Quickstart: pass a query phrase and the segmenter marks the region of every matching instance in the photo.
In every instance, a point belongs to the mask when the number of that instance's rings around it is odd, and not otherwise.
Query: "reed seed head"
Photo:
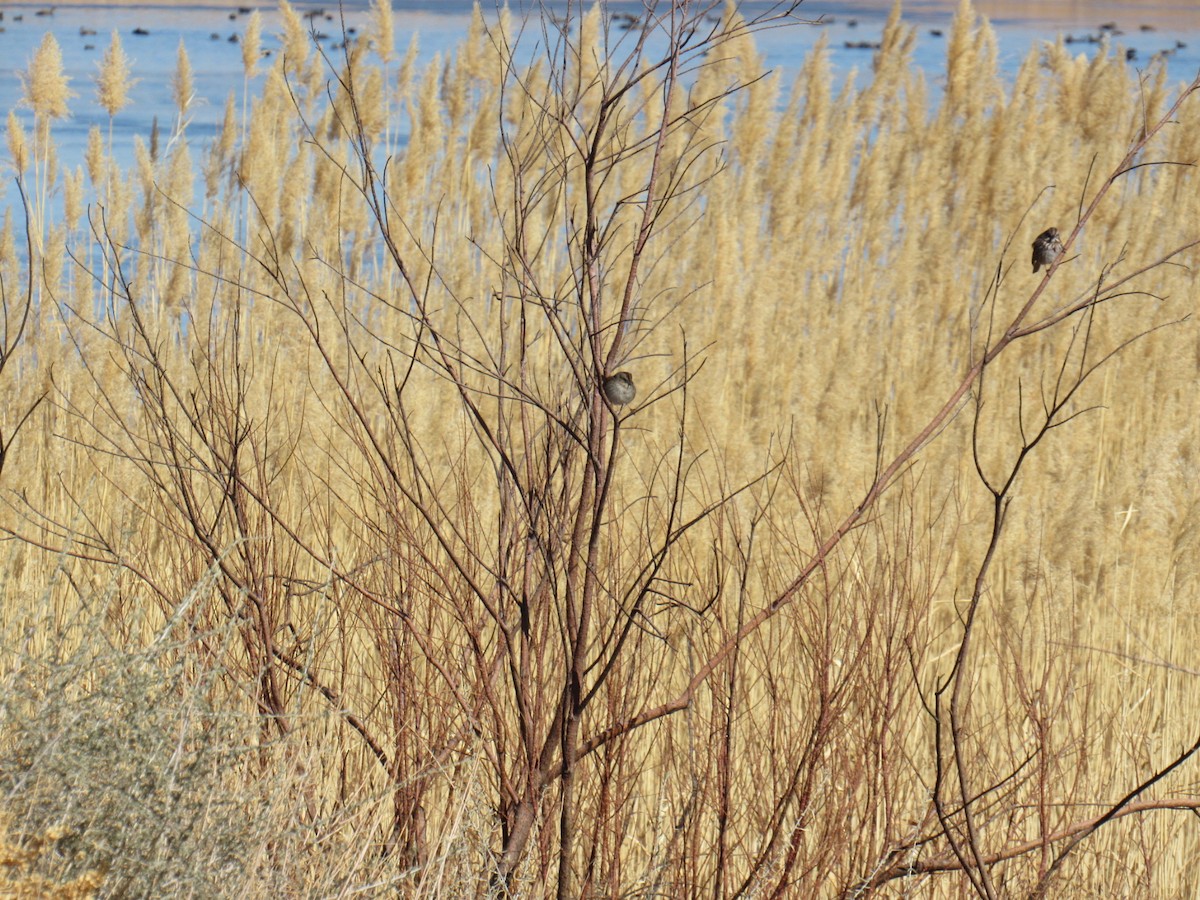
[[[67,104],[69,99],[74,96],[68,87],[69,79],[64,75],[61,48],[51,33],[46,33],[33,57],[27,70],[21,75],[24,91],[22,102],[32,108],[36,116],[52,119],[65,118],[69,113]]]
[[[99,72],[95,79],[98,102],[107,112],[112,118],[129,103],[129,93],[136,80],[131,77],[131,61],[124,51],[118,32],[114,29],[112,33],[111,42],[98,66]]]

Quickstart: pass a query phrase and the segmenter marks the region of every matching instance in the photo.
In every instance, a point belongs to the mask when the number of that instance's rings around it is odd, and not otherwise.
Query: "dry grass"
[[[0,774],[10,841],[33,852],[54,828],[72,835],[70,853],[22,857],[29,875],[62,884],[103,871],[100,896],[336,896],[399,889],[414,896],[474,896],[501,870],[515,895],[551,895],[568,824],[571,892],[675,896],[745,894],[966,896],[972,889],[946,838],[968,841],[953,789],[943,823],[934,807],[937,686],[951,675],[967,609],[976,609],[957,750],[940,771],[965,774],[979,835],[997,893],[1031,893],[1074,827],[1100,815],[1195,741],[1199,494],[1193,474],[1200,437],[1194,248],[1133,278],[1123,293],[1014,344],[838,544],[818,550],[862,500],[877,472],[923,428],[1043,280],[1027,269],[1031,239],[1051,224],[1066,234],[1132,143],[1169,107],[1177,90],[1110,57],[1087,62],[1054,45],[1032,53],[1009,88],[996,74],[994,39],[965,6],[951,41],[946,94],[933,112],[903,24],[891,22],[869,86],[835,90],[820,48],[791,85],[760,73],[750,34],[721,44],[684,83],[698,109],[663,141],[674,195],[638,253],[649,152],[621,155],[655,130],[664,96],[650,84],[631,90],[601,151],[618,160],[597,189],[605,235],[590,271],[582,254],[586,188],[571,138],[598,115],[605,60],[579,57],[578,121],[541,117],[562,95],[549,64],[507,71],[502,37],[516,41],[519,23],[476,27],[456,56],[415,72],[411,56],[359,43],[347,59],[277,58],[261,94],[230,106],[221,140],[204,147],[180,129],[118,172],[106,136],[94,134],[84,183],[53,159],[52,96],[23,136],[9,129],[31,205],[33,267],[23,264],[19,214],[0,246],[10,341],[31,268],[33,317],[0,371],[5,546]],[[1117,180],[1036,301],[1035,322],[1197,240],[1200,200],[1194,168],[1140,167]],[[1153,806],[1115,819],[1082,841],[1052,878],[1052,896],[1187,896],[1199,890],[1194,819],[1169,804],[1196,805],[1196,767],[1190,762],[1134,799]],[[1002,480],[1055,388],[1079,366],[1085,334],[1088,361],[1125,347],[1082,385],[1019,472],[991,568],[974,594],[992,534],[993,500],[977,473]],[[1194,161],[1200,124],[1193,96],[1140,159]],[[556,718],[577,665],[584,691],[569,781],[556,768]],[[596,390],[595,371],[632,370],[640,392],[616,429]],[[570,543],[582,507],[595,510],[589,541]],[[42,48],[38,83],[54,85],[53,48]],[[529,839],[509,859],[527,796]],[[913,870],[872,888],[869,880],[907,860]],[[67,217],[52,212],[53,185],[65,185]],[[103,88],[117,111],[121,78]]]

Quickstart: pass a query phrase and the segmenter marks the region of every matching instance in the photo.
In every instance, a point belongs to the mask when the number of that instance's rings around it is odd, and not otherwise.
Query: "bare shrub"
[[[387,15],[375,9],[383,45],[349,41],[338,58],[300,50],[291,13],[287,54],[208,151],[204,202],[193,203],[185,125],[138,163],[139,208],[108,178],[73,273],[101,298],[53,289],[67,358],[31,457],[66,475],[11,495],[6,526],[27,569],[64,572],[53,600],[67,608],[106,599],[98,634],[126,649],[59,666],[63,711],[135,709],[140,725],[68,732],[98,760],[130,732],[146,767],[103,767],[148,789],[144,807],[194,823],[214,803],[238,823],[208,840],[208,870],[251,872],[237,888],[335,894],[383,884],[417,895],[865,896],[890,890],[992,896],[1140,889],[1176,874],[1181,828],[1144,813],[1196,807],[1182,779],[1197,737],[1166,703],[1192,694],[1166,655],[1132,653],[1131,640],[1163,649],[1192,626],[1160,616],[1113,626],[1124,601],[1152,610],[1138,549],[1185,542],[1187,513],[1158,496],[1160,535],[1111,533],[1115,502],[1133,515],[1138,465],[1158,418],[1126,385],[1152,378],[1184,451],[1193,428],[1195,359],[1173,370],[1190,276],[1178,263],[1194,255],[1195,180],[1184,161],[1196,130],[1188,86],[1175,95],[1102,57],[1085,70],[1054,46],[1030,58],[1008,95],[994,76],[994,40],[965,5],[950,44],[949,77],[935,116],[907,59],[913,31],[892,16],[870,87],[833,96],[820,48],[782,106],[779,80],[763,74],[752,36],[794,18],[795,5],[648,4],[638,23],[572,7],[566,19],[477,18],[457,55],[416,74],[411,53],[395,75]],[[156,734],[226,716],[195,771],[223,770],[217,800],[163,794],[180,765]],[[129,817],[130,846],[91,841],[82,867],[159,856],[140,819]],[[199,892],[229,889],[186,871],[200,847],[147,876]],[[1053,223],[1065,252],[1031,280],[1028,244]],[[1197,580],[1174,548],[1162,603],[1193,596]],[[63,812],[44,789],[19,814],[35,836]],[[1130,702],[1122,667],[1137,656],[1145,682]],[[603,390],[619,370],[632,373],[633,400]],[[12,746],[47,746],[47,732],[22,725]],[[278,787],[288,800],[254,815],[255,799]],[[14,696],[37,697],[39,681],[31,669]],[[85,670],[106,676],[75,691]]]

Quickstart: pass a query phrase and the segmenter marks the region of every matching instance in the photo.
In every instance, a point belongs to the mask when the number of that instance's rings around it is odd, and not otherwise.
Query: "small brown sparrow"
[[[1041,266],[1049,267],[1053,262],[1063,251],[1063,245],[1060,239],[1058,229],[1052,227],[1040,234],[1033,243],[1032,262],[1034,274],[1038,271]]]
[[[629,372],[623,371],[606,378],[603,384],[603,390],[606,397],[612,405],[617,406],[628,404],[634,399],[636,391],[632,376]]]

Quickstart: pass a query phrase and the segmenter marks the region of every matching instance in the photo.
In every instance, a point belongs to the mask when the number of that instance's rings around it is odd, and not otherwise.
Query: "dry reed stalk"
[[[693,897],[768,885],[813,897],[904,878],[935,897],[970,889],[963,862],[1031,892],[1093,803],[1114,802],[1193,736],[1175,711],[1196,703],[1194,680],[1179,668],[1197,628],[1182,612],[1197,590],[1189,449],[1198,437],[1190,325],[1148,335],[1081,388],[1077,409],[1102,406],[1045,442],[1024,472],[978,609],[958,760],[980,800],[978,856],[950,852],[961,810],[948,800],[941,831],[927,793],[936,769],[929,699],[961,642],[960,620],[988,543],[989,496],[978,484],[966,416],[951,420],[864,522],[828,554],[791,604],[726,653],[721,647],[784,591],[878,471],[881,454],[908,441],[1030,295],[1027,243],[1046,224],[1065,230],[1127,145],[1169,105],[1160,76],[1135,84],[1120,59],[1073,60],[1060,45],[1033,52],[1007,90],[995,73],[995,38],[963,6],[950,45],[948,88],[932,117],[903,20],[889,21],[871,85],[833,90],[823,48],[811,57],[782,102],[772,79],[716,96],[757,74],[753,42],[741,34],[698,63],[691,95],[700,105],[662,144],[677,198],[637,257],[654,126],[668,108],[654,84],[638,84],[595,145],[596,160],[628,159],[589,186],[579,156],[615,68],[618,33],[593,15],[577,25],[611,53],[516,68],[517,23],[476,24],[458,56],[417,72],[412,46],[393,83],[362,48],[328,71],[296,49],[277,59],[255,104],[229,102],[221,137],[204,159],[205,208],[190,202],[189,144],[181,129],[168,155],[141,161],[137,256],[128,244],[134,174],[113,172],[96,238],[75,245],[93,273],[137,264],[124,284],[74,271],[55,295],[71,312],[31,344],[43,360],[74,354],[55,369],[56,407],[31,419],[3,473],[19,485],[2,524],[27,539],[12,570],[27,589],[53,588],[64,617],[118,562],[124,575],[108,626],[134,640],[204,579],[219,585],[186,628],[233,635],[198,651],[225,660],[280,747],[278,774],[306,759],[296,816],[316,828],[332,814],[363,854],[386,846],[430,896],[492,870],[544,752],[548,774],[510,884],[533,895],[558,876],[571,888],[618,893],[641,883]],[[1121,201],[1098,210],[1030,312],[1041,323],[1093,298],[1099,272],[1123,278],[1189,240],[1200,215],[1194,169],[1151,167],[1124,176]],[[1166,810],[1187,774],[1080,845],[1061,896],[1187,883],[1187,830]],[[1022,342],[990,367],[975,435],[982,469],[999,472],[1034,422],[1034,393],[1078,347],[1068,326]],[[1141,293],[1091,307],[1089,346],[1099,355],[1186,311],[1196,283],[1178,259],[1130,282]],[[621,333],[640,396],[615,430],[574,418],[590,391],[591,344]],[[555,776],[554,719],[572,659],[587,578],[593,628],[581,642],[585,696],[567,805]],[[587,563],[570,576],[571,503],[591,475],[575,459],[611,472]],[[597,734],[679,697],[707,660],[720,659],[680,713],[596,745]],[[1147,147],[1147,159],[1187,160],[1199,126],[1188,108]],[[337,864],[369,881],[374,857],[326,859],[315,844],[302,859],[315,885]],[[92,191],[110,181],[99,137],[87,156]],[[601,210],[590,257],[580,250],[589,192]],[[308,721],[325,716],[315,757],[294,751]],[[226,790],[249,803],[258,775],[227,773]],[[612,440],[577,457],[567,426]],[[10,116],[10,154],[32,174],[19,123]],[[371,208],[363,157],[387,172]],[[341,81],[330,104],[317,88],[326,71]]]

